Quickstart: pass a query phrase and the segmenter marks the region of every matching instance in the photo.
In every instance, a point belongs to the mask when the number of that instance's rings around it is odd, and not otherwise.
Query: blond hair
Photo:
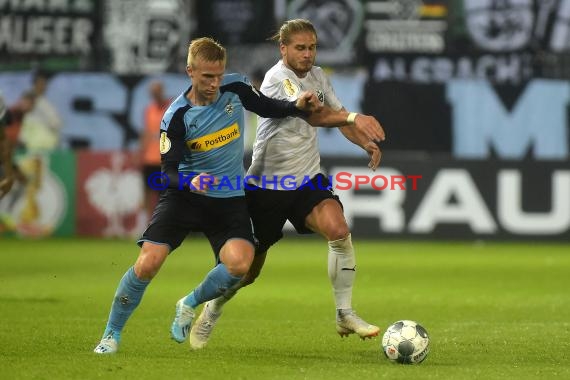
[[[204,60],[208,62],[222,61],[225,65],[226,61],[226,49],[220,44],[213,39],[208,37],[203,37],[196,39],[192,40],[188,47],[187,66],[192,67],[193,62],[198,58],[202,58]]]
[[[313,33],[317,38],[317,33],[315,28],[311,22],[305,19],[293,19],[284,22],[277,33],[275,33],[269,40],[277,41],[282,44],[287,45],[290,41],[292,35],[297,33],[304,32],[308,32]]]

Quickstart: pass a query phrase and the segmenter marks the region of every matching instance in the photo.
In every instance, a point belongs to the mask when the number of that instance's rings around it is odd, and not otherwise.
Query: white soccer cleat
[[[188,335],[194,316],[195,316],[194,309],[183,302],[185,297],[177,301],[176,308],[176,312],[174,320],[171,326],[171,336],[175,341],[179,343],[183,343],[187,339]]]
[[[215,325],[218,319],[221,315],[221,311],[217,313],[215,313],[211,310],[210,303],[214,301],[208,301],[204,306],[201,313],[196,321],[192,327],[190,334],[190,345],[192,349],[201,349],[205,347],[207,343]]]
[[[107,335],[101,339],[100,343],[95,347],[94,352],[97,354],[115,354],[118,350],[118,340],[112,332]]]
[[[379,335],[380,329],[378,326],[372,325],[366,322],[358,316],[353,310],[345,314],[337,313],[337,324],[336,328],[338,333],[342,338],[349,335],[355,333],[362,339],[375,337]]]

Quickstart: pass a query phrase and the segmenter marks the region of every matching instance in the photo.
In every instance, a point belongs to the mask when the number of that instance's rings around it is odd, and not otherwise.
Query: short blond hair
[[[225,65],[226,61],[226,50],[221,44],[217,42],[213,39],[208,37],[204,37],[192,40],[188,47],[187,66],[192,67],[193,62],[198,58],[201,58],[206,61],[211,62],[222,61]]]

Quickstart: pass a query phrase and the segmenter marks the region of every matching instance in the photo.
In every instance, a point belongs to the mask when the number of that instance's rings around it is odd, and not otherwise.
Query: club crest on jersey
[[[299,90],[298,86],[292,82],[291,81],[291,80],[287,78],[282,82],[284,90],[287,95],[287,96],[291,97],[297,94]]]
[[[225,108],[225,111],[230,117],[233,113],[233,105],[230,103],[228,103]]]
[[[171,146],[171,142],[167,136],[167,132],[163,131],[160,136],[160,152],[161,154],[165,154],[170,150]]]
[[[324,95],[323,91],[319,90],[316,90],[316,94],[318,99],[321,103],[324,103]]]

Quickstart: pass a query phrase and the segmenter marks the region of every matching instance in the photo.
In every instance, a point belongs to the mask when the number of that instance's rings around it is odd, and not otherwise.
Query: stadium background
[[[136,218],[142,202],[141,176],[136,155],[144,108],[149,101],[147,84],[155,78],[163,79],[168,96],[176,96],[187,84],[183,73],[187,44],[192,37],[210,35],[225,44],[229,51],[228,72],[241,71],[251,76],[270,67],[278,57],[275,45],[266,40],[285,18],[304,17],[314,22],[319,33],[318,64],[328,69],[337,93],[348,109],[374,115],[381,121],[388,135],[380,175],[421,175],[417,189],[375,190],[368,186],[339,191],[355,236],[425,239],[570,240],[570,135],[569,131],[570,71],[570,0],[550,1],[527,0],[505,1],[332,0],[328,1],[290,0],[157,0],[71,1],[0,1],[0,88],[8,104],[13,104],[30,85],[33,70],[46,70],[51,74],[47,95],[63,118],[62,147],[43,163],[48,170],[35,201],[20,195],[5,198],[0,205],[4,235],[131,237],[141,232]],[[342,171],[369,176],[365,156],[338,133],[324,129],[319,131],[323,166],[330,175]],[[21,226],[20,215],[24,202],[36,201],[40,209],[34,226]],[[25,168],[26,156],[17,158]]]
[[[570,305],[568,296],[570,264],[570,189],[569,90],[570,0],[370,0],[0,0],[0,89],[10,106],[30,87],[33,70],[44,69],[51,74],[47,95],[64,120],[61,148],[44,161],[44,178],[38,196],[26,200],[17,188],[0,202],[0,373],[8,379],[160,379],[164,378],[237,379],[570,379]],[[124,330],[120,353],[106,358],[92,353],[101,334],[117,282],[138,255],[134,240],[142,228],[137,222],[142,200],[142,181],[137,152],[144,107],[149,102],[147,84],[159,77],[172,97],[185,87],[184,65],[187,44],[193,36],[212,35],[229,47],[228,71],[240,70],[253,77],[278,59],[275,45],[264,40],[285,18],[308,17],[319,30],[318,63],[328,69],[337,92],[348,109],[376,115],[388,133],[380,175],[421,175],[416,190],[339,190],[353,232],[358,268],[352,304],[359,314],[384,329],[398,319],[414,319],[426,327],[431,337],[429,358],[420,366],[395,366],[384,359],[378,339],[361,341],[355,337],[340,339],[335,332],[333,300],[327,274],[326,243],[320,238],[290,236],[272,248],[261,277],[227,306],[207,349],[194,352],[168,340],[175,304],[211,268],[213,261],[207,239],[193,237],[171,256]],[[334,131],[319,130],[323,165],[330,174],[370,175],[364,155]],[[22,221],[22,207],[37,206],[39,211],[33,225]],[[18,153],[18,160],[25,171],[29,161]]]

